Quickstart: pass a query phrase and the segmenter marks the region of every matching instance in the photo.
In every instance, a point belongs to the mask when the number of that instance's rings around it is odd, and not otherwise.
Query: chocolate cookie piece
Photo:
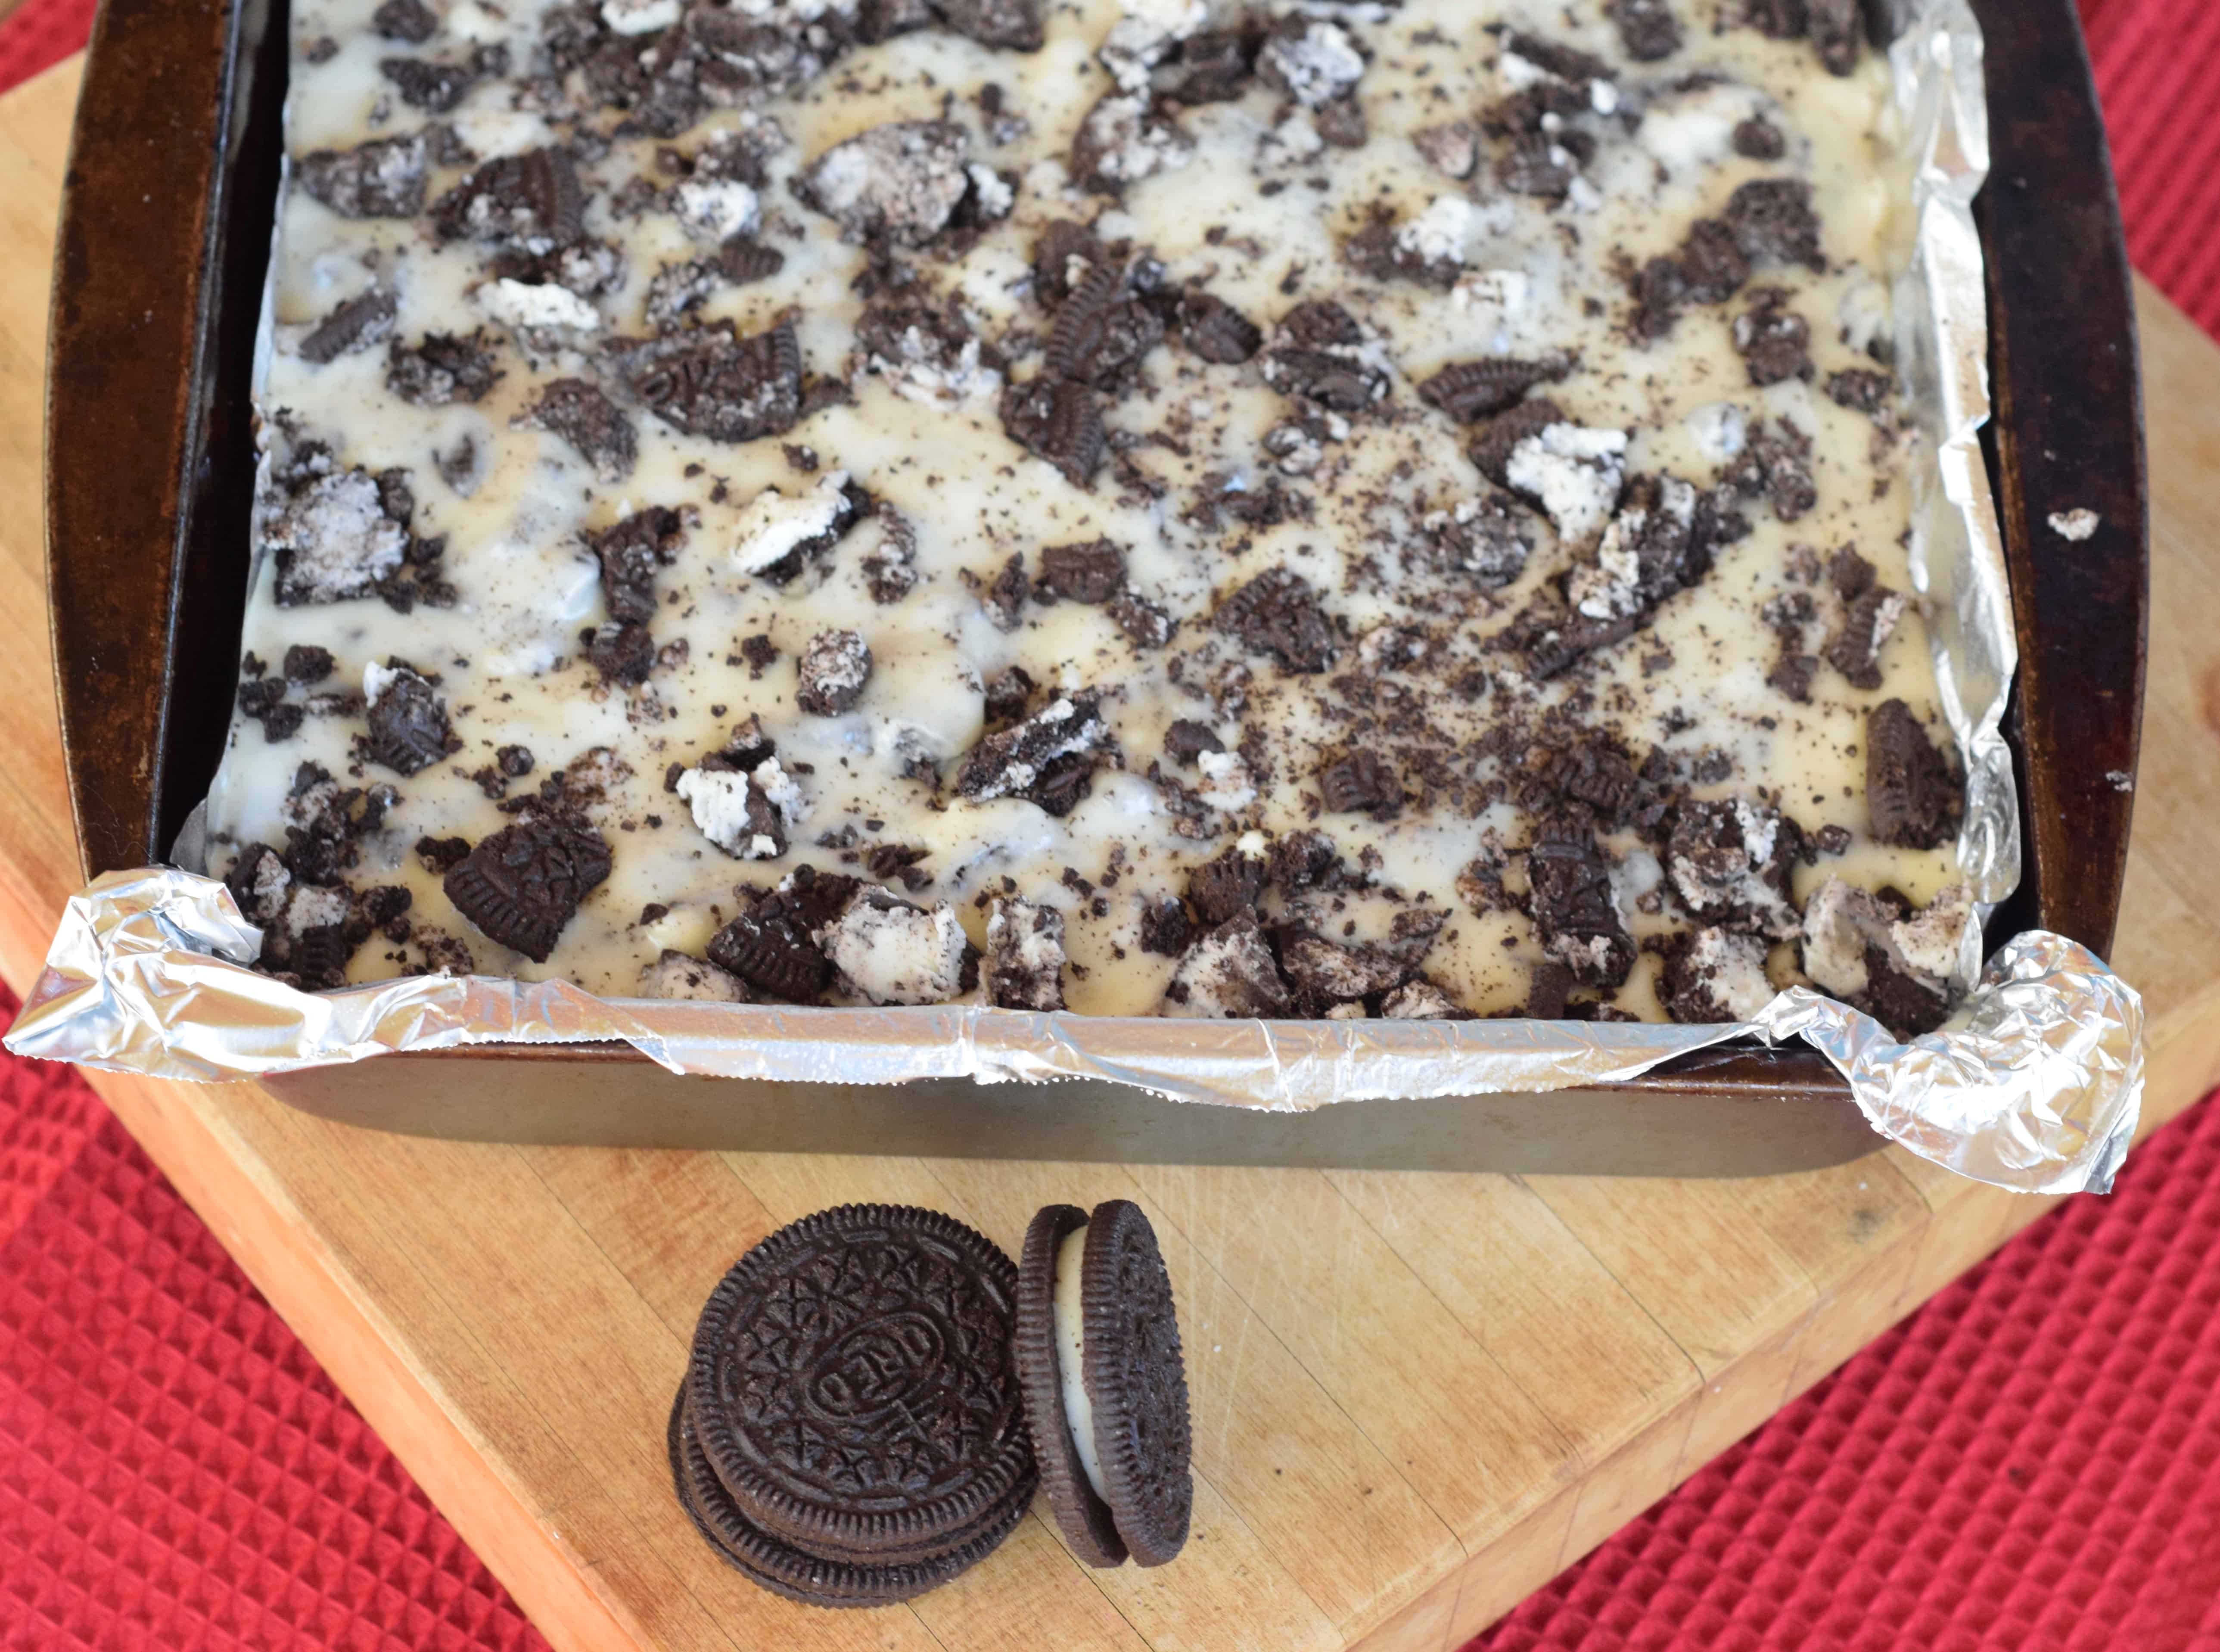
[[[1867,798],[1870,832],[1877,842],[1923,850],[1937,848],[1955,836],[1963,804],[1963,783],[1949,759],[1937,748],[1902,699],[1890,699],[1868,712],[1866,726]]]
[[[445,114],[456,107],[476,83],[487,75],[506,72],[507,52],[496,47],[482,53],[470,63],[451,63],[421,58],[397,57],[384,59],[379,65],[380,75],[395,87],[404,104],[433,114]]]
[[[1811,380],[1816,371],[1810,352],[1810,327],[1803,317],[1786,307],[1790,295],[1780,288],[1764,288],[1753,294],[1751,307],[1733,322],[1732,334],[1737,351],[1743,358],[1751,385],[1763,388],[1793,379]]]
[[[1318,785],[1325,808],[1331,813],[1365,813],[1381,821],[1393,819],[1401,810],[1404,796],[1402,786],[1393,767],[1370,749],[1358,749],[1326,764],[1318,773]]]
[[[1000,413],[1006,433],[1027,451],[1053,464],[1075,487],[1088,488],[1105,455],[1107,438],[1099,395],[1087,385],[1044,373],[1027,382],[1007,385],[1001,400]]]
[[[513,422],[520,427],[546,431],[564,441],[585,459],[602,483],[614,484],[629,477],[637,460],[637,437],[630,420],[599,388],[579,377],[551,380]]]
[[[822,1608],[864,1608],[911,1599],[958,1576],[993,1552],[1023,1517],[1023,1507],[1013,1506],[970,1539],[947,1553],[926,1560],[874,1563],[819,1558],[774,1537],[747,1518],[710,1464],[692,1418],[689,1382],[681,1382],[667,1427],[666,1443],[678,1499],[693,1525],[727,1563],[757,1585],[799,1604]]]
[[[1975,912],[1962,885],[1942,891],[1929,907],[1911,914],[1892,893],[1874,894],[1830,876],[1812,895],[1806,907],[1802,939],[1802,967],[1820,988],[1881,1021],[1898,1038],[1911,1038],[1938,1027],[1949,1013],[1961,951],[1972,928]]]
[[[305,192],[340,216],[357,219],[413,217],[422,209],[426,186],[427,154],[421,134],[369,141],[346,151],[319,150],[306,155],[296,165],[295,175]]]
[[[1718,219],[1702,218],[1694,221],[1674,258],[1689,301],[1706,304],[1724,303],[1748,282],[1751,265],[1733,228]]]
[[[1034,296],[1051,311],[1061,307],[1094,270],[1108,261],[1108,253],[1091,228],[1070,220],[1055,220],[1046,225],[1033,242],[1031,256]]]
[[[1159,95],[1169,102],[1186,106],[1238,100],[1244,95],[1255,71],[1255,58],[1258,42],[1253,32],[1246,29],[1207,29],[1198,32],[1173,46],[1154,78]]]
[[[1856,69],[1864,40],[1866,21],[1860,0],[1808,0],[1808,33],[1823,65],[1834,76],[1848,77]]]
[[[372,668],[373,697],[368,708],[368,751],[371,759],[405,776],[415,775],[460,745],[451,734],[446,702],[425,679],[411,668]]]
[[[1052,814],[1064,814],[1077,801],[1083,782],[1111,744],[1110,730],[1101,715],[1101,694],[1093,690],[1082,690],[1059,698],[1012,727],[985,736],[965,757],[956,779],[957,794],[977,801],[1015,795],[1034,802]]]
[[[1739,187],[1731,196],[1724,216],[1742,252],[1754,265],[1772,263],[1802,265],[1822,274],[1828,266],[1820,243],[1821,224],[1812,205],[1812,185],[1805,180],[1786,179],[1754,180]]]
[[[1254,907],[1266,883],[1267,862],[1261,857],[1246,854],[1236,846],[1189,870],[1186,887],[1187,899],[1205,926],[1215,927]]]
[[[1654,62],[1670,56],[1680,48],[1682,38],[1681,27],[1666,0],[1611,0],[1605,9],[1618,30],[1622,45],[1630,58],[1638,62]]]
[[[1114,396],[1131,387],[1143,359],[1165,336],[1164,321],[1153,306],[1128,292],[1127,273],[1114,262],[1094,265],[1073,290],[1057,313],[1043,354],[1045,373],[1092,385]]]
[[[1880,415],[1893,402],[1896,384],[1893,374],[1874,370],[1850,369],[1830,373],[1825,383],[1825,390],[1830,398],[1841,406],[1873,416]]]
[[[1893,634],[1910,603],[1905,595],[1884,586],[1872,583],[1850,602],[1839,633],[1828,643],[1826,659],[1855,687],[1870,690],[1880,689],[1883,681],[1878,661],[1883,648]]]
[[[856,328],[856,352],[865,371],[887,377],[902,393],[940,402],[960,397],[981,372],[979,341],[956,304],[950,302],[937,302],[909,294],[880,299],[865,310]]]
[[[607,683],[630,687],[645,683],[655,666],[658,652],[652,635],[644,625],[627,620],[614,620],[594,629],[587,645],[589,663]]]
[[[1505,357],[1493,357],[1450,364],[1419,386],[1419,399],[1462,424],[1470,424],[1505,411],[1517,404],[1537,385],[1563,381],[1572,370],[1569,358],[1557,356],[1540,360],[1525,360]]]
[[[1144,906],[1139,924],[1140,944],[1145,953],[1178,958],[1197,938],[1194,921],[1182,901],[1169,897]]]
[[[1282,974],[1293,987],[1295,1013],[1306,1017],[1325,1016],[1339,1007],[1361,1007],[1403,986],[1416,975],[1446,915],[1412,908],[1406,914],[1422,920],[1392,943],[1340,944],[1300,925],[1282,926],[1275,935]]]
[[[1221,752],[1225,749],[1222,741],[1207,725],[1193,720],[1177,719],[1167,727],[1164,736],[1164,751],[1175,762],[1190,765],[1204,752]]]
[[[820,1558],[866,1565],[930,1561],[960,1549],[1026,1506],[1038,1482],[1014,1364],[1016,1269],[989,1239],[941,1213],[900,1206],[851,1204],[804,1217],[756,1244],[710,1294],[695,1328],[689,1369],[689,1414],[714,1474],[747,1518],[775,1539]]]
[[[1780,159],[1786,153],[1786,139],[1779,127],[1762,115],[1753,115],[1737,124],[1731,136],[1735,153],[1747,159],[1768,161]]]
[[[1365,410],[1387,396],[1389,375],[1376,352],[1369,348],[1363,328],[1341,305],[1322,299],[1299,307],[1282,318],[1275,332],[1273,346],[1265,354],[1263,371],[1267,383],[1285,395],[1344,414]]]
[[[818,633],[799,656],[796,702],[801,710],[815,716],[835,717],[852,708],[872,676],[874,662],[870,649],[862,636],[854,631],[838,630]]]
[[[1193,941],[1184,951],[1157,1013],[1167,1017],[1187,1019],[1277,1019],[1288,1015],[1290,1006],[1287,987],[1280,974],[1276,959],[1252,911],[1244,911]]]
[[[1591,987],[1616,988],[1624,982],[1631,970],[1637,951],[1618,909],[1607,861],[1583,812],[1568,812],[1543,822],[1528,857],[1531,912],[1546,953],[1571,970],[1575,981]]]
[[[335,669],[335,660],[328,650],[312,645],[293,645],[289,646],[282,664],[282,673],[287,682],[305,686],[312,686],[328,678]]]
[[[613,864],[608,845],[599,833],[583,824],[551,816],[530,817],[484,838],[442,880],[446,897],[460,914],[490,938],[544,964],[562,932],[584,898],[607,878]]]
[[[1331,665],[1337,651],[1334,629],[1317,591],[1301,576],[1275,567],[1242,586],[1221,601],[1212,622],[1214,628],[1256,652],[1271,654],[1286,670],[1313,675]]]
[[[391,334],[397,307],[396,295],[374,284],[358,296],[341,303],[302,339],[296,351],[302,359],[323,365],[344,355],[384,342]]]
[[[1253,358],[1263,344],[1263,331],[1227,302],[1200,289],[1192,289],[1181,296],[1176,315],[1182,338],[1189,349],[1206,361],[1219,365],[1238,365]]]
[[[1684,938],[1666,954],[1658,999],[1674,1022],[1693,1025],[1712,1025],[1747,1021],[1770,1002],[1774,992],[1766,972],[1766,946],[1762,940],[1746,934],[1713,926]]]
[[[265,928],[276,922],[285,908],[294,880],[280,856],[265,844],[257,843],[248,845],[225,877],[225,883],[242,914],[249,922]]]
[[[955,32],[988,47],[1031,53],[1040,48],[1045,40],[1040,0],[933,0],[945,24]]]
[[[372,28],[382,37],[419,45],[429,40],[439,26],[439,16],[422,0],[384,0],[372,15]]]
[[[1194,155],[1194,141],[1163,106],[1148,96],[1112,92],[1098,101],[1081,123],[1066,159],[1067,173],[1079,187],[1092,193],[1116,196],[1127,186],[1165,171],[1184,166]]]
[[[1001,896],[991,902],[979,979],[988,1002],[1001,1007],[1047,1013],[1064,1008],[1062,974],[1066,961],[1064,916],[1058,909],[1013,896]]]
[[[744,982],[714,964],[678,951],[665,948],[655,963],[642,969],[639,983],[639,996],[666,1001],[744,1003],[751,1001]]]
[[[465,336],[428,332],[416,346],[404,346],[396,341],[389,347],[386,384],[397,396],[418,407],[440,407],[457,402],[474,403],[483,399],[502,374],[495,367],[483,331]]]
[[[282,608],[354,600],[373,595],[402,568],[411,545],[406,521],[396,521],[387,512],[388,496],[376,477],[359,468],[336,470],[325,452],[302,451],[292,467],[272,474],[272,489],[262,500],[264,540],[275,552],[274,601]]]
[[[1462,501],[1452,509],[1427,515],[1421,525],[1425,538],[1424,564],[1437,571],[1467,576],[1483,587],[1498,588],[1516,581],[1523,572],[1532,549],[1532,539],[1522,528],[1522,519],[1505,496]]]
[[[838,913],[839,905],[820,915],[812,911],[811,890],[798,893],[773,893],[731,920],[711,939],[707,950],[711,960],[776,1001],[806,1005],[820,1002],[832,978],[832,967],[813,938],[814,931]],[[855,880],[843,880],[851,889]]]
[[[802,359],[793,324],[783,321],[764,333],[743,338],[729,319],[642,340],[618,340],[609,348],[609,359],[632,390],[658,417],[686,433],[736,445],[786,433],[801,415]]]
[[[443,240],[466,239],[543,255],[577,240],[582,234],[584,191],[569,151],[552,146],[485,162],[435,203],[431,212],[435,230]]]
[[[1089,542],[1043,547],[1041,585],[1054,597],[1086,604],[1105,603],[1125,588],[1126,564],[1124,550],[1112,540],[1102,539]]]
[[[871,128],[824,152],[795,179],[795,194],[808,206],[839,223],[843,239],[857,243],[880,238],[904,247],[922,247],[946,227],[971,184],[964,165],[969,137],[963,127],[944,121],[897,122]]]
[[[678,512],[664,507],[647,507],[603,529],[587,531],[583,536],[598,563],[606,605],[614,619],[644,623],[652,619],[658,608],[653,583],[659,570],[673,563],[684,541],[684,527]]]
[[[1469,451],[1473,463],[1491,482],[1507,490],[1511,486],[1508,471],[1512,456],[1521,445],[1556,424],[1567,422],[1563,408],[1548,397],[1537,397],[1521,402],[1477,429]]]
[[[1169,609],[1138,593],[1128,589],[1109,599],[1105,612],[1134,648],[1142,651],[1161,648],[1169,642],[1177,626]]]
[[[1792,874],[1804,850],[1804,835],[1794,821],[1766,805],[1737,798],[1687,803],[1681,808],[1663,859],[1675,898],[1698,922],[1783,939],[1795,934],[1801,920],[1793,901]]]
[[[1777,520],[1786,523],[1798,521],[1818,504],[1818,492],[1810,465],[1811,442],[1795,427],[1784,421],[1775,428],[1761,421],[1752,427],[1743,452],[1720,476],[1723,485],[1747,497],[1768,498]]]

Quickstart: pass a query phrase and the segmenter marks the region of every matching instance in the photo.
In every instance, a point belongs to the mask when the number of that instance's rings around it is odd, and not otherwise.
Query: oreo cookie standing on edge
[[[1106,1568],[1121,1566],[1129,1556],[1110,1506],[1096,1488],[1100,1469],[1090,1471],[1086,1459],[1093,1455],[1091,1414],[1079,1375],[1082,1352],[1080,1317],[1076,1311],[1057,1314],[1060,1248],[1067,1237],[1081,1233],[1088,1225],[1088,1213],[1076,1206],[1053,1205],[1042,1208],[1028,1227],[1020,1265],[1016,1359],[1041,1481],[1057,1525],[1076,1555],[1088,1565]],[[1079,1269],[1076,1264],[1062,1271],[1076,1290]]]
[[[1138,1206],[1113,1199],[1086,1216],[1072,1206],[1054,1205],[1039,1213],[1028,1231],[1020,1281],[1019,1368],[1043,1477],[1058,1525],[1080,1556],[1094,1566],[1116,1566],[1129,1556],[1147,1567],[1175,1559],[1188,1537],[1192,1501],[1190,1418],[1182,1354],[1171,1286],[1152,1228]]]
[[[814,1557],[773,1537],[745,1518],[703,1454],[689,1411],[689,1385],[682,1382],[676,1397],[667,1428],[667,1446],[677,1499],[695,1527],[726,1562],[760,1587],[805,1605],[836,1609],[866,1608],[907,1600],[954,1579],[999,1546],[1025,1512],[1022,1502],[1014,1506],[970,1541],[934,1559],[876,1564]]]
[[[888,1206],[845,1206],[811,1215],[769,1237],[742,1258],[712,1294],[697,1325],[689,1371],[689,1414],[704,1456],[739,1515],[765,1537],[809,1558],[876,1568],[914,1562],[922,1589],[954,1574],[933,1564],[960,1553],[976,1560],[1009,1530],[1029,1502],[1038,1481],[1012,1351],[1016,1326],[1016,1269],[991,1240],[941,1213]]]

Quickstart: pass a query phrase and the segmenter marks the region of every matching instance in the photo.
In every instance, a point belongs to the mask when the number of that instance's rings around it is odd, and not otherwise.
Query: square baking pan
[[[254,458],[251,381],[281,161],[287,54],[286,0],[108,0],[95,27],[67,176],[54,280],[46,456],[49,598],[68,778],[85,875],[159,863],[212,780],[228,729],[247,579]],[[1028,1158],[1669,1175],[1752,1175],[1844,1162],[1875,1144],[1842,1078],[1812,1050],[1725,1044],[1620,1086],[1574,1091],[1356,1102],[1305,1114],[1176,1102],[1105,1082],[988,1086],[944,1079],[883,1088],[676,1077],[627,1046],[475,1046],[290,1074],[268,1086],[293,1106],[365,1125],[460,1138]],[[2148,592],[2144,456],[2131,288],[2099,109],[2073,0],[1973,0],[1985,34],[1993,171],[1976,212],[1987,257],[1995,416],[1983,439],[2003,522],[2021,663],[2005,732],[2013,752],[2026,851],[2019,890],[1991,922],[1989,942],[2037,926],[2108,951],[2124,876],[2141,717]],[[2101,556],[2049,530],[2054,513],[2093,509],[2109,527]],[[1876,39],[1886,35],[1886,0],[1871,0]]]

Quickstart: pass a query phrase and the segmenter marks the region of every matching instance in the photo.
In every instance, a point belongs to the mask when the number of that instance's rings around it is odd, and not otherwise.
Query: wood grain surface
[[[759,1648],[892,1652],[1101,1648],[1135,1652],[1454,1649],[2049,1206],[1963,1181],[1892,1148],[1824,1172],[1731,1182],[1325,1172],[513,1149],[386,1138],[295,1114],[250,1087],[184,1087],[101,1075],[101,1093],[433,1497],[562,1652]],[[1179,1296],[1194,1393],[1197,1487],[1194,1542],[1175,1566],[1096,1574],[1078,1566],[1037,1512],[986,1565],[911,1605],[857,1614],[808,1612],[751,1588],[703,1549],[669,1493],[662,1428],[695,1311],[722,1270],[783,1221],[845,1200],[898,1200],[951,1211],[1014,1251],[1038,1204],[1136,1199],[1158,1227]],[[2172,1117],[2220,1076],[2220,354],[2161,297],[2143,294],[2157,527],[2152,698],[2117,963],[2153,1012],[2147,1126]],[[35,509],[47,253],[76,67],[67,64],[0,103],[0,974],[20,990],[33,977],[75,867],[54,730]]]

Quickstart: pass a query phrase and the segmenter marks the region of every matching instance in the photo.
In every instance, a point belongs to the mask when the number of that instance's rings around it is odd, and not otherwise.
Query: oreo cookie
[[[681,1384],[669,1421],[666,1443],[679,1502],[695,1528],[729,1565],[761,1587],[802,1605],[833,1609],[872,1607],[911,1599],[955,1578],[998,1547],[1023,1516],[1024,1505],[1013,1505],[1001,1520],[952,1551],[930,1560],[867,1564],[814,1557],[773,1537],[749,1520],[716,1475],[703,1450],[689,1413],[690,1384]]]
[[[583,898],[608,877],[613,863],[606,840],[589,826],[566,820],[546,816],[528,818],[484,838],[444,876],[443,888],[456,911],[491,939],[543,964]]]
[[[1182,1354],[1171,1285],[1151,1225],[1137,1205],[1113,1199],[1088,1213],[1064,1204],[1043,1208],[1028,1229],[1018,1277],[1017,1368],[1045,1487],[1058,1528],[1079,1557],[1092,1566],[1161,1565],[1175,1558],[1187,1542],[1192,1508],[1191,1424]]]
[[[718,1546],[759,1582],[814,1605],[859,1605],[903,1599],[946,1580],[992,1549],[1021,1518],[1038,1481],[1012,1350],[1016,1325],[1016,1269],[991,1240],[939,1212],[876,1205],[837,1206],[795,1222],[756,1246],[720,1281],[696,1325],[681,1420],[674,1418],[672,1446],[683,1500]]]

